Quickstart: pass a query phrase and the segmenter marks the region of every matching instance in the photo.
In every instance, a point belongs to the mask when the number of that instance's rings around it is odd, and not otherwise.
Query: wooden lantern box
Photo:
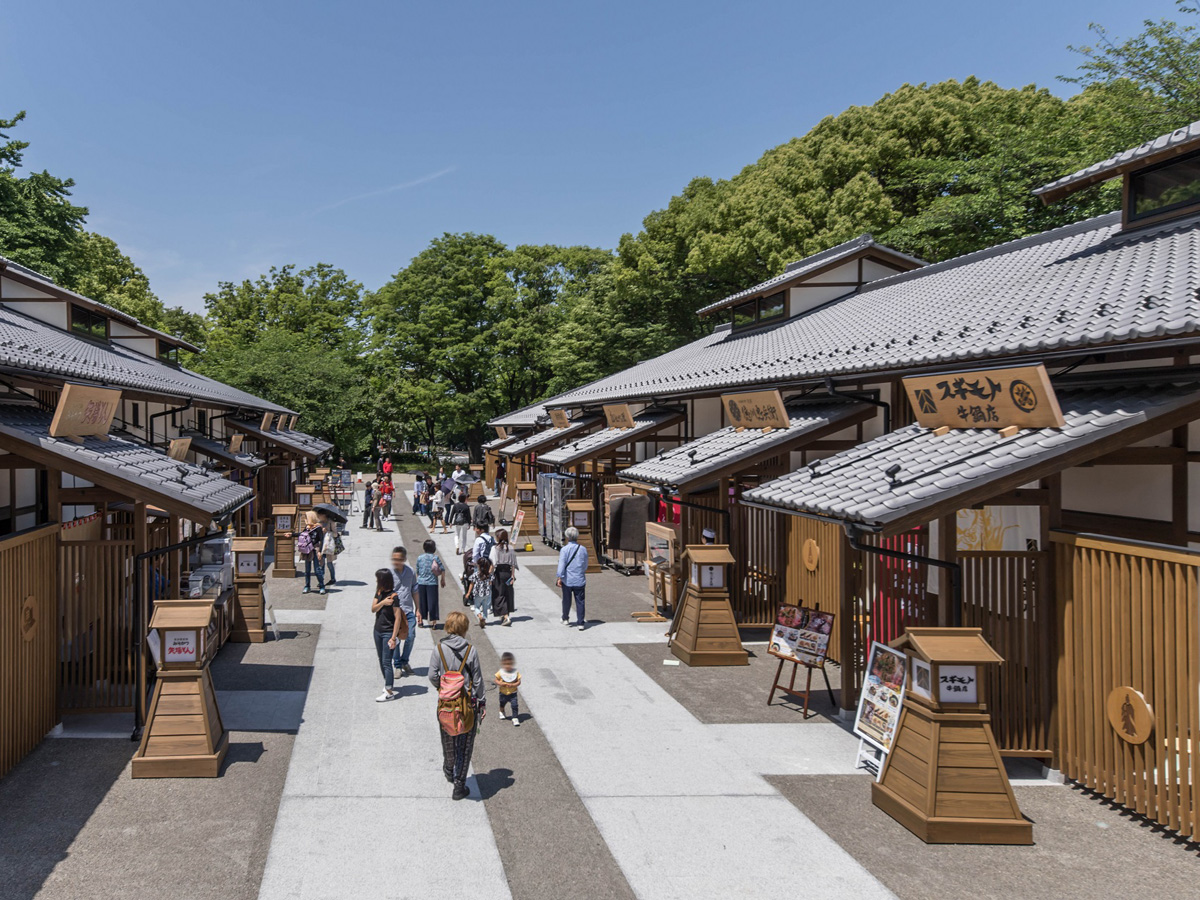
[[[1032,824],[1021,815],[992,731],[983,696],[985,668],[1004,662],[982,636],[980,628],[911,628],[891,646],[908,654],[907,688],[895,738],[877,783],[872,785],[872,802],[927,843],[1032,844]]]
[[[486,482],[484,478],[484,465],[470,464],[468,467],[469,472],[480,480],[469,485],[469,499],[473,501],[478,497],[482,495],[486,495]]]
[[[532,526],[532,532],[537,530],[537,486],[535,482],[518,482],[516,488],[517,494],[518,510],[525,512],[526,527]]]
[[[743,647],[730,600],[729,587],[734,559],[727,545],[689,545],[684,552],[682,562],[686,585],[676,616],[671,651],[683,662],[691,666],[749,665],[748,654]]]
[[[267,542],[265,538],[242,537],[232,539],[232,550],[234,557],[234,586],[236,598],[234,626],[229,639],[234,642],[263,642],[265,638],[265,551]]]
[[[299,526],[299,508],[293,504],[275,504],[272,509],[272,515],[274,522],[274,564],[271,577],[294,578],[297,573],[295,566],[295,551],[296,533]]]
[[[594,506],[591,500],[565,500],[568,527],[575,527],[579,534],[579,544],[587,549],[588,555],[588,565],[586,571],[590,574],[602,571],[594,542],[593,529]]]
[[[158,662],[157,679],[140,745],[132,761],[132,778],[169,777],[217,777],[228,747],[228,736],[221,719],[208,666],[206,638],[214,613],[213,599],[158,601],[150,622],[151,637]]]
[[[305,512],[312,509],[316,503],[321,502],[317,487],[311,484],[295,486],[296,504],[302,517]],[[302,525],[298,522],[296,531],[299,531]]]

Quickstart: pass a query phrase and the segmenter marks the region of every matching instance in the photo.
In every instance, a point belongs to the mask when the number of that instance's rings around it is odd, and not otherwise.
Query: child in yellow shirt
[[[515,668],[515,658],[512,653],[506,652],[500,656],[501,669],[495,674],[494,679],[499,691],[499,716],[501,720],[506,719],[505,710],[506,705],[511,705],[511,718],[514,726],[520,726],[518,690],[521,682],[520,672]]]

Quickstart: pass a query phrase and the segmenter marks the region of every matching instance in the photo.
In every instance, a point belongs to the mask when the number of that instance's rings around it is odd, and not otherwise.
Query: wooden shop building
[[[149,328],[124,313],[67,290],[27,268],[0,257],[0,777],[31,749],[68,713],[138,711],[154,675],[143,644],[154,600],[185,595],[200,581],[197,545],[204,534],[264,534],[263,475],[281,465],[280,492],[286,492],[328,445],[281,425],[293,412],[184,368],[178,354],[196,349],[184,341]],[[233,625],[233,607],[218,604],[209,651],[215,653]],[[261,423],[270,415],[283,429],[250,436],[235,427],[243,418]]]
[[[908,626],[977,626],[1003,659],[986,691],[998,743],[1005,754],[1044,758],[1067,777],[1186,836],[1200,834],[1200,487],[1193,468],[1200,460],[1200,131],[1199,122],[1050,184],[1036,192],[1048,203],[1109,178],[1123,180],[1121,210],[933,265],[890,253],[865,237],[789,267],[790,272],[837,268],[834,296],[786,273],[701,311],[724,320],[709,337],[553,399],[548,410],[582,418],[619,403],[631,409],[683,408],[685,443],[651,454],[635,444],[618,478],[656,498],[682,543],[694,543],[701,527],[711,527],[735,552],[732,604],[742,626],[767,625],[785,600],[837,613],[830,657],[842,665],[845,709],[857,699],[870,644],[896,640]],[[1105,704],[1128,688],[1141,697],[1154,728],[1124,735],[1110,723]],[[850,254],[885,255],[893,268],[885,273],[866,263],[855,285],[844,273]]]

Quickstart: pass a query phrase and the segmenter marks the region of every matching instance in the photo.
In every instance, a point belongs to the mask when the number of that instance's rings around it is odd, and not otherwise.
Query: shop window
[[[784,317],[786,310],[786,293],[782,291],[759,300],[759,321],[769,321]]]
[[[135,402],[131,404],[131,423],[134,428],[141,428],[140,415],[140,404]]]
[[[107,321],[105,317],[97,312],[77,305],[71,305],[71,330],[78,334],[100,340],[107,340]]]
[[[204,434],[207,430],[207,410],[197,410],[196,413],[195,426],[197,431]]]
[[[1133,221],[1154,217],[1179,210],[1189,210],[1200,209],[1200,153],[1192,155],[1135,173],[1130,176],[1128,204],[1128,220]]]

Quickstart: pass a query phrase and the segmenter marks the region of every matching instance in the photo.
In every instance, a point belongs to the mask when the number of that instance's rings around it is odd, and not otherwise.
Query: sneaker
[[[415,674],[413,670],[410,665],[406,664],[401,667],[402,673],[406,676],[411,676]]]
[[[449,783],[453,783],[454,779],[453,771],[451,770],[443,769],[444,776]]]
[[[452,793],[452,799],[456,801],[464,799],[470,795],[470,789],[464,784],[456,784]]]
[[[395,694],[390,691],[386,690],[376,698],[375,697],[375,702],[386,702],[394,699]]]
[[[582,622],[580,622],[575,626],[579,629],[578,630],[582,631],[586,629],[586,623]]]
[[[501,720],[505,720],[507,717],[502,708],[498,713],[499,717]]]
[[[569,627],[571,625],[570,624],[569,620],[564,618],[563,620],[562,618],[562,624]]]
[[[506,615],[502,620],[501,624],[507,627],[511,626],[511,621],[510,617]]]
[[[303,594],[306,594],[311,593],[311,589],[309,587],[305,587],[302,591]]]
[[[318,591],[319,595],[326,595],[327,591],[323,588],[322,588]]]
[[[514,716],[512,720],[513,720],[514,727],[519,727],[521,723],[519,718],[515,716]]]
[[[402,678],[404,675],[403,669],[397,666],[394,670],[394,678]]]

